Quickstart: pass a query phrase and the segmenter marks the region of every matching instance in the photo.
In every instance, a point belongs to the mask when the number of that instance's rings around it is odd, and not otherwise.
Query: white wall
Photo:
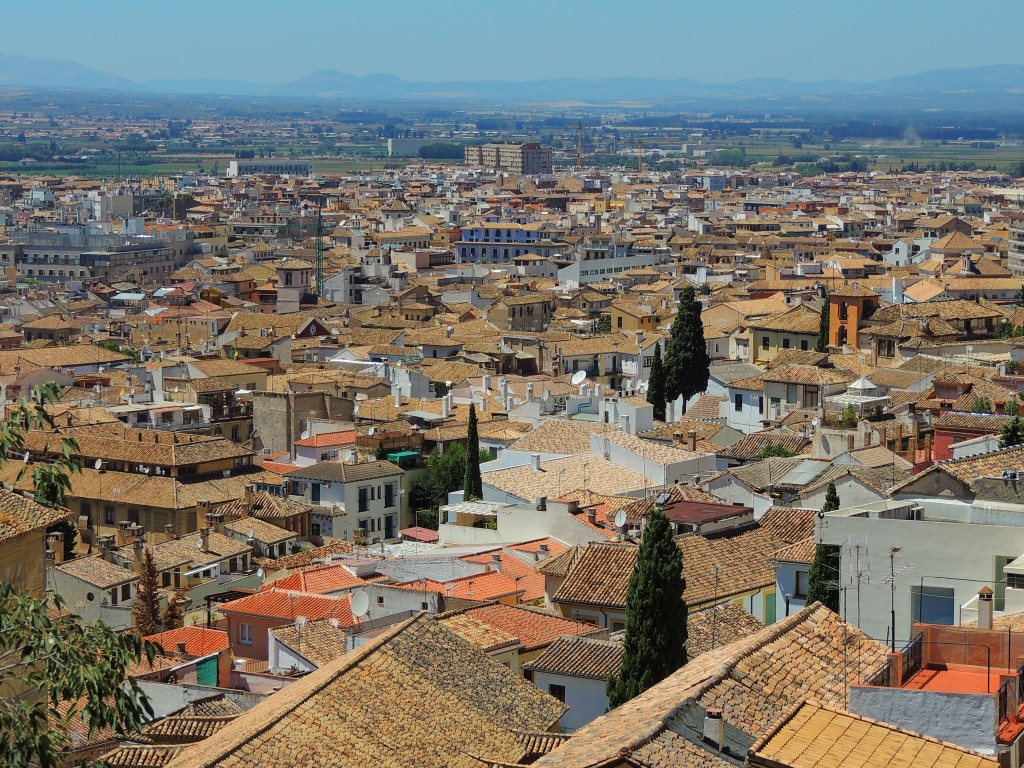
[[[538,671],[534,675],[534,683],[542,692],[549,693],[551,684],[565,686],[565,702],[570,708],[560,720],[559,725],[564,732],[575,731],[604,714],[608,704],[604,680],[599,680],[561,675]]]

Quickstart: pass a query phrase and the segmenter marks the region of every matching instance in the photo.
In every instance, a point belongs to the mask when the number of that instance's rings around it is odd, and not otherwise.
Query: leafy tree
[[[447,503],[448,493],[465,487],[465,479],[467,456],[466,449],[460,444],[456,443],[447,448],[443,454],[436,448],[429,454],[426,471],[413,484],[410,496],[410,503],[413,509],[437,511],[440,506]],[[430,519],[421,513],[419,517],[421,526],[431,527],[425,523]]]
[[[992,403],[989,398],[979,394],[975,399],[972,405],[972,413],[993,413],[993,408]]]
[[[840,499],[836,488],[834,482],[830,482],[827,488],[826,493],[825,501],[822,508],[822,512],[826,513],[838,510],[840,507]]]
[[[1023,282],[1021,288],[1018,292],[1016,296],[1016,302],[1018,306],[1024,307],[1024,284]]]
[[[1001,426],[1000,431],[1000,448],[1006,448],[1024,443],[1024,417],[1017,415]]]
[[[84,720],[90,736],[104,728],[123,735],[136,734],[154,713],[137,682],[127,677],[128,669],[146,657],[152,663],[157,648],[142,641],[138,633],[118,633],[100,622],[88,626],[77,616],[65,615],[51,621],[47,616],[48,600],[19,595],[6,583],[0,583],[0,688],[6,692],[0,699],[0,742],[3,746],[3,764],[20,768],[31,766],[54,768],[62,763],[62,751],[70,746],[69,729],[73,722]],[[57,596],[50,597],[59,608],[64,605]]]
[[[666,401],[673,401],[682,396],[684,405],[687,400],[706,389],[709,377],[710,358],[707,352],[701,315],[701,305],[696,299],[694,289],[688,285],[681,295],[678,311],[672,326],[664,360]]]
[[[842,426],[848,428],[856,427],[857,421],[856,411],[852,405],[846,405],[843,410],[842,415]]]
[[[662,509],[655,505],[637,553],[637,560],[628,584],[626,602],[626,626],[622,660],[618,674],[609,678],[606,687],[610,708],[615,708],[632,699],[670,675],[686,663],[687,608],[683,594],[686,585],[682,575],[682,555],[673,538],[670,522]]]
[[[799,455],[784,448],[780,445],[775,444],[766,446],[755,458],[759,460],[767,458],[790,458]]]
[[[184,610],[188,602],[188,600],[182,590],[178,590],[168,599],[168,603],[163,613],[162,620],[162,631],[166,631],[179,628],[184,625]]]
[[[612,329],[611,324],[611,315],[602,315],[596,324],[595,331],[597,333],[610,333]]]
[[[830,323],[830,297],[826,295],[823,302],[819,317],[819,328],[815,351],[822,353],[827,353],[829,345]]]
[[[148,636],[163,630],[161,615],[159,591],[159,575],[151,547],[144,547],[143,562],[137,586],[136,597],[131,607],[134,626],[142,636]]]
[[[464,150],[462,145],[453,143],[437,142],[422,146],[418,151],[418,157],[426,159],[451,159],[462,160],[464,156]]]
[[[380,461],[386,460],[387,456],[387,451],[382,442],[382,444],[378,446],[375,452],[375,458]]]
[[[647,402],[654,406],[654,416],[656,420],[664,421],[666,416],[665,373],[659,344],[655,345],[653,360],[649,376],[646,397]]]
[[[475,405],[471,403],[469,409],[465,474],[463,487],[466,500],[481,500],[483,495],[480,467],[480,450]]]

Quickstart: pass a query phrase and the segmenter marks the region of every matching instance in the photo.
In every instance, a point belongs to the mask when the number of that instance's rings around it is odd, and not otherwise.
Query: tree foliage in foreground
[[[69,726],[76,720],[85,722],[90,736],[104,730],[124,735],[137,733],[154,712],[135,680],[126,677],[129,669],[146,657],[151,663],[157,650],[134,633],[118,633],[101,623],[86,625],[79,617],[68,615],[52,620],[47,617],[47,600],[18,595],[8,583],[0,583],[0,702],[0,744],[3,750],[3,764],[20,768],[37,765],[46,768],[60,765],[61,752],[69,746]],[[51,597],[52,601],[61,606],[59,598]]]

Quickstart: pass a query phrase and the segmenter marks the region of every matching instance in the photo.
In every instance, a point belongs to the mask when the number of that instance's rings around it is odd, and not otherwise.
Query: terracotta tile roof
[[[271,629],[270,632],[281,642],[319,668],[343,656],[349,650],[347,633],[342,629],[333,625],[330,619],[322,619],[307,622],[301,632],[296,627],[294,623]]]
[[[716,605],[690,612],[687,619],[688,632],[687,645],[687,655],[692,659],[711,650],[745,638],[763,629],[766,625],[732,601],[726,601]]]
[[[46,507],[11,491],[0,489],[0,542],[11,540],[32,531],[38,530],[70,518],[72,514],[69,510],[62,508],[57,509]],[[15,474],[21,471],[21,466],[14,469]],[[14,462],[9,462],[13,468]],[[31,471],[25,474],[31,475]]]
[[[194,657],[202,657],[225,650],[229,647],[228,634],[223,630],[194,626],[185,626],[148,636],[143,639],[160,645],[168,654],[176,651],[178,643],[185,642],[185,654]]]
[[[315,560],[325,560],[336,554],[340,555],[351,554],[354,550],[354,545],[350,542],[338,539],[318,547],[313,548],[277,559],[261,561],[265,571],[290,570],[315,564]]]
[[[789,333],[806,334],[817,334],[819,330],[819,313],[805,305],[801,304],[784,312],[770,316],[760,320],[752,321],[748,324],[751,329],[781,331]]]
[[[864,768],[884,768],[888,766],[903,765],[919,768],[995,768],[1000,764],[996,757],[981,754],[953,744],[833,708],[805,701],[793,708],[750,748],[750,765],[769,765],[779,768],[847,768],[854,765]]]
[[[934,429],[946,429],[975,431],[981,434],[993,434],[998,433],[1002,426],[1013,418],[1008,415],[986,414],[967,412],[948,411],[932,421]]]
[[[727,764],[683,736],[686,718],[678,716],[692,705],[721,708],[725,722],[755,739],[797,703],[811,694],[826,706],[846,707],[849,686],[873,675],[887,662],[886,647],[842,622],[840,618],[817,603],[746,638],[699,655],[661,683],[575,732],[566,744],[533,764],[540,768],[584,768],[613,761],[628,749],[634,760],[642,750],[657,757],[654,766]],[[852,646],[858,651],[851,656],[847,650]],[[718,763],[705,762],[713,757]]]
[[[800,433],[786,431],[778,435],[771,431],[748,434],[727,448],[718,452],[719,457],[744,461],[756,458],[761,455],[764,450],[770,447],[782,449],[794,454],[801,454],[811,441]]]
[[[221,694],[216,694],[191,701],[185,708],[174,713],[181,716],[221,716],[242,714],[243,708]]]
[[[441,622],[449,629],[482,651],[489,653],[510,648],[517,648],[521,646],[520,640],[515,634],[503,630],[475,615],[465,611],[454,611],[435,615],[435,619]]]
[[[773,368],[763,375],[763,381],[772,382],[814,384],[824,385],[846,383],[854,381],[857,377],[852,372],[838,368],[826,368],[810,365],[786,365]]]
[[[245,519],[246,515],[263,520],[280,520],[311,511],[312,506],[261,490],[253,493],[251,506],[247,505],[244,496],[233,500],[216,508],[217,512],[222,514],[226,517],[237,517]]]
[[[813,562],[815,550],[815,544],[813,536],[809,536],[801,541],[783,547],[773,553],[771,559],[776,562],[809,564]]]
[[[143,728],[143,735],[154,743],[175,744],[191,744],[209,738],[236,719],[237,715],[219,716],[184,716],[172,715]]]
[[[585,635],[595,631],[595,626],[531,608],[494,603],[487,605],[465,609],[459,613],[467,614],[496,628],[499,632],[518,638],[524,646],[524,651],[536,650],[549,644],[559,637],[567,635]]]
[[[431,579],[409,581],[396,584],[393,586],[406,589],[438,593],[447,597],[454,597],[468,600],[485,601],[520,593],[525,589],[515,578],[496,571],[488,571],[483,573],[471,575],[445,581],[439,581]]]
[[[521,677],[428,617],[419,615],[279,691],[223,729],[214,740],[187,749],[170,764],[174,768],[253,768],[281,768],[304,765],[362,768],[372,764],[400,768],[477,768],[486,763],[518,764],[529,754],[518,734],[550,731],[567,708]]]
[[[300,616],[311,620],[331,618],[337,618],[342,626],[347,627],[359,622],[351,613],[351,594],[338,598],[283,591],[271,589],[221,604],[219,610],[225,614],[252,616],[289,622]]]
[[[366,581],[354,575],[342,565],[338,564],[331,565],[316,565],[294,570],[287,576],[281,579],[265,584],[263,589],[274,589],[307,593],[312,594],[322,594],[342,591],[357,588],[365,585]]]
[[[114,750],[103,755],[102,763],[110,768],[162,768],[183,750],[183,746],[167,745],[146,745],[123,745]]]
[[[331,432],[318,434],[295,441],[294,445],[298,447],[313,447],[317,448],[330,447],[355,444],[356,440],[356,433],[354,429],[349,431]]]
[[[511,450],[532,453],[574,455],[591,453],[591,435],[608,430],[608,425],[599,422],[561,419],[548,419],[507,447]]]
[[[315,480],[344,483],[353,482],[364,480],[403,475],[404,470],[388,461],[372,461],[358,464],[336,461],[325,461],[288,472],[285,476],[302,480]]]
[[[705,394],[700,396],[686,412],[686,418],[694,420],[702,420],[713,421],[720,418],[720,407],[721,403],[726,402],[727,398],[722,396],[714,396]]]
[[[254,516],[230,521],[224,524],[224,529],[231,532],[264,544],[275,544],[297,538],[297,533],[280,527]]]
[[[76,578],[101,590],[106,590],[122,584],[138,581],[138,575],[132,570],[108,561],[101,556],[95,556],[75,558],[54,566],[57,570],[69,576]]]
[[[507,492],[522,499],[531,500],[537,497],[550,495],[553,489],[557,494],[559,483],[563,490],[586,488],[607,495],[614,495],[640,489],[649,484],[642,475],[612,462],[591,454],[585,454],[550,460],[542,462],[540,472],[535,472],[530,464],[517,467],[489,471],[482,474],[483,483]]]
[[[555,674],[593,679],[604,680],[618,672],[622,653],[622,643],[576,636],[558,638],[547,647],[539,657],[524,665],[524,669],[533,672],[547,672]]]

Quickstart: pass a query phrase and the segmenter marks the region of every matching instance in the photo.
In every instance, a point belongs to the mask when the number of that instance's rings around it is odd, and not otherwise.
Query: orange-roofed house
[[[179,684],[188,684],[215,687],[229,687],[232,663],[232,656],[227,632],[217,629],[195,626],[185,626],[145,637],[146,641],[158,644],[166,656],[181,661],[181,665],[173,670],[175,681]]]
[[[358,623],[351,610],[351,595],[332,597],[281,590],[272,588],[222,604],[219,609],[227,621],[227,632],[232,653],[237,657],[266,660],[268,656],[268,634],[270,629],[293,623],[300,616],[308,620],[325,619],[337,619],[340,627],[348,627]]]
[[[264,590],[273,589],[324,595],[344,593],[365,585],[367,581],[355,575],[343,565],[339,564],[313,566],[294,571],[283,578],[265,585]]]
[[[411,581],[394,585],[398,587],[440,594],[446,599],[446,605],[458,604],[451,601],[463,600],[476,602],[483,601],[495,601],[510,605],[517,604],[526,587],[513,576],[506,575],[495,569],[482,573],[458,578],[443,582],[430,579]]]
[[[294,463],[298,466],[310,466],[319,462],[335,460],[346,461],[353,461],[356,454],[356,433],[353,429],[312,435],[295,441],[295,458]]]

